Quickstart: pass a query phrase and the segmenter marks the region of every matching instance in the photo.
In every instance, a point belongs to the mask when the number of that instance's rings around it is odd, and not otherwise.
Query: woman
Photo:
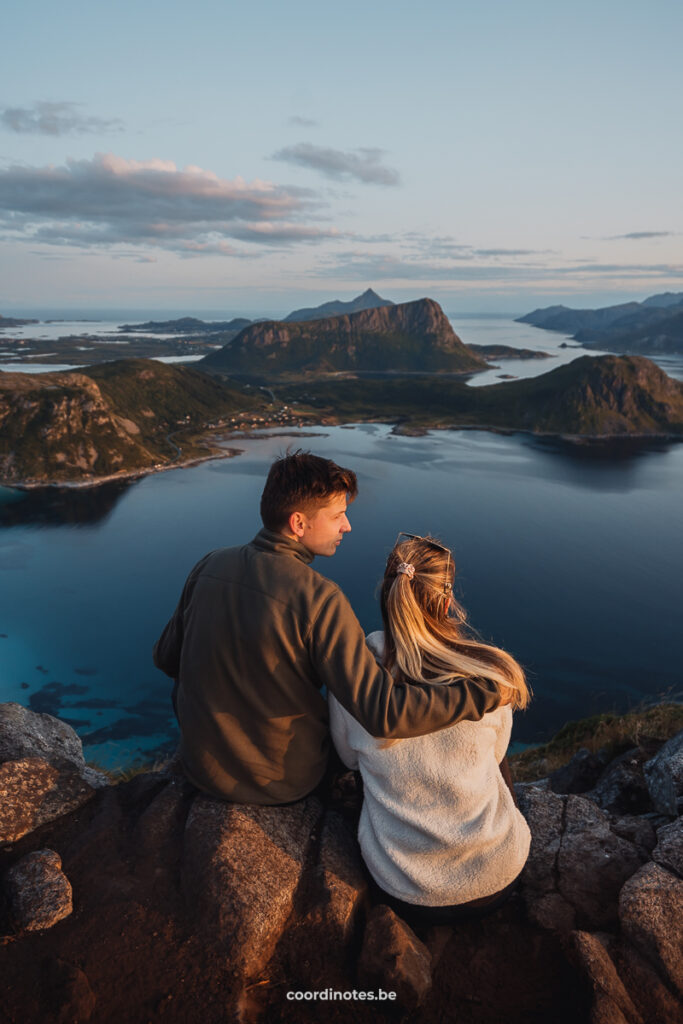
[[[415,682],[449,684],[459,676],[488,678],[498,684],[504,703],[479,721],[464,721],[425,736],[394,740],[374,739],[330,694],[329,701],[331,732],[337,751],[348,768],[360,768],[365,792],[358,833],[362,855],[378,890],[374,893],[411,923],[445,923],[495,910],[510,894],[529,854],[530,831],[516,804],[506,754],[512,723],[512,708],[525,707],[531,697],[521,667],[506,651],[475,641],[466,628],[466,613],[452,595],[454,566],[450,551],[432,538],[401,534],[388,559],[380,599],[384,630],[370,634],[366,640],[376,656],[395,676]]]

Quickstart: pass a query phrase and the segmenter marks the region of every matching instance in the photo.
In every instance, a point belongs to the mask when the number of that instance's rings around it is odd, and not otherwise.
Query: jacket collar
[[[310,564],[315,556],[303,543],[295,539],[291,539],[279,533],[263,528],[256,535],[251,543],[260,550],[278,554],[289,555],[306,564]]]

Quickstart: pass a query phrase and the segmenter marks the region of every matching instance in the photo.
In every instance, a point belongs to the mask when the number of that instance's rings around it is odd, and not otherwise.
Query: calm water
[[[352,530],[332,559],[316,559],[315,568],[341,583],[366,630],[380,626],[374,590],[397,531],[434,532],[455,549],[461,597],[481,635],[512,651],[528,669],[536,697],[529,711],[516,717],[514,739],[521,743],[542,741],[565,721],[607,709],[622,709],[682,688],[679,646],[683,546],[679,524],[683,495],[683,444],[612,456],[581,454],[524,438],[473,431],[438,432],[423,438],[394,437],[384,425],[326,428],[324,435],[299,435],[296,442],[357,471],[361,494],[351,509]],[[175,606],[188,570],[208,549],[249,541],[259,528],[258,502],[269,463],[291,442],[291,436],[240,441],[242,456],[151,476],[132,485],[45,494],[0,490],[0,700],[14,700],[71,720],[84,740],[87,756],[113,766],[148,756],[174,740],[169,680],[153,667],[150,649]]]

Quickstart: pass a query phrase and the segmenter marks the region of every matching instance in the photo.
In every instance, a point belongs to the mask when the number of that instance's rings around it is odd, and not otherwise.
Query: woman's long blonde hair
[[[504,702],[523,709],[529,702],[531,694],[523,669],[511,655],[499,648],[477,641],[468,626],[466,611],[451,595],[455,566],[450,552],[433,537],[407,539],[396,544],[388,559],[380,594],[380,604],[384,625],[385,651],[384,663],[388,669],[396,667],[400,678],[421,683],[447,683],[455,676],[482,677],[496,683]],[[407,568],[399,572],[402,563]]]

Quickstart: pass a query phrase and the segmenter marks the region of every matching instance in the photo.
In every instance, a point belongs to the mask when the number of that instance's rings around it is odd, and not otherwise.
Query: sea
[[[656,441],[595,448],[477,430],[433,431],[422,437],[396,436],[388,424],[348,424],[252,435],[225,443],[239,454],[189,467],[86,489],[69,488],[29,491],[0,487],[0,701],[14,701],[70,722],[82,738],[86,759],[114,770],[162,758],[176,746],[177,734],[170,701],[172,682],[152,665],[152,647],[176,605],[187,573],[206,552],[220,546],[247,543],[259,530],[258,501],[270,462],[290,447],[308,449],[351,468],[359,475],[359,496],[350,509],[351,530],[333,558],[316,558],[315,568],[341,585],[366,632],[381,627],[376,588],[397,532],[433,533],[452,548],[457,568],[456,592],[480,638],[509,650],[525,667],[535,696],[527,711],[515,715],[512,750],[543,742],[567,721],[606,711],[622,712],[663,699],[683,699],[683,678],[679,648],[683,580],[683,445]],[[464,342],[543,349],[549,360],[503,360],[470,380],[471,386],[540,373],[585,353],[565,337],[514,322],[511,317],[461,314],[450,319]],[[671,358],[669,372],[683,380],[683,366]]]

